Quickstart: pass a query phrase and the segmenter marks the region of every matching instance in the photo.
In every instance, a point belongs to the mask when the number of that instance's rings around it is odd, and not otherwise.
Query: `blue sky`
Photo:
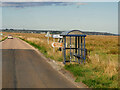
[[[116,2],[68,2],[70,3],[66,2],[38,2],[34,3],[30,2],[26,3],[26,2],[19,3],[11,2],[13,3],[8,2],[10,3],[4,3],[2,9],[2,27],[5,28],[10,28],[29,29],[46,30],[69,30],[78,29],[84,31],[108,32],[113,33],[118,33],[118,3]]]

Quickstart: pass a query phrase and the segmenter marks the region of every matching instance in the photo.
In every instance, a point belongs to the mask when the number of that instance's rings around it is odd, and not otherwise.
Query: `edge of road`
[[[33,49],[47,61],[47,63],[49,63],[53,69],[54,69],[60,74],[72,83],[77,87],[80,88],[90,88],[88,86],[81,82],[75,82],[75,77],[68,71],[63,68],[64,66],[62,62],[59,62],[46,57],[36,48],[31,45],[23,40],[22,40],[18,38],[20,40],[31,47]]]

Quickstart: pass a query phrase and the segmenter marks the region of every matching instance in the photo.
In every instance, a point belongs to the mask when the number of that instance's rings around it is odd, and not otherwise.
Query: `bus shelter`
[[[86,35],[82,34],[82,32],[78,30],[73,30],[71,31],[62,32],[61,35],[62,37],[63,35],[63,55],[64,59],[63,63],[66,64],[66,62],[76,62],[80,63],[85,62],[86,56],[85,40]]]

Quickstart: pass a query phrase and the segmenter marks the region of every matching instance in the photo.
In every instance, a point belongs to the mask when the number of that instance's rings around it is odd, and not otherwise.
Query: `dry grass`
[[[86,40],[86,44],[87,50],[88,48],[91,52],[90,56],[88,56],[89,60],[91,61],[90,63],[94,64],[96,66],[103,68],[105,74],[110,75],[108,76],[112,76],[118,73],[118,37],[116,36],[87,36]]]

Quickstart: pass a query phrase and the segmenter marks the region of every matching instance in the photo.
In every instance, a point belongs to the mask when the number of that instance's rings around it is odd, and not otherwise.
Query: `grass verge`
[[[42,46],[42,47],[32,42],[31,42],[19,37],[19,39],[20,39],[28,43],[34,47],[41,51],[41,53],[43,53],[47,58],[47,49],[46,51],[45,47]]]
[[[73,74],[75,74],[73,75],[77,78],[76,79],[75,81],[77,82],[81,82],[87,85],[88,87],[93,88],[118,88],[118,80],[117,82],[118,75],[114,75],[111,77],[108,76],[104,74],[104,72],[101,68],[101,71],[98,71],[97,67],[94,68],[90,67],[89,68],[84,65],[76,64],[71,64],[69,65],[65,65],[65,69],[69,71]]]
[[[7,37],[6,37],[1,40],[0,41],[1,42],[7,39]]]

